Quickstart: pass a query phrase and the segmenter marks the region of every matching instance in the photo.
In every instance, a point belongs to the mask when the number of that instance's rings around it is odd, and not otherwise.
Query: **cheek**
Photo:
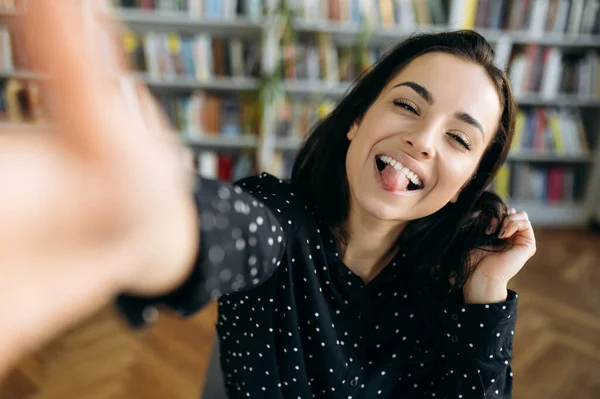
[[[467,161],[463,159],[458,159],[454,157],[445,162],[439,163],[438,174],[438,178],[437,187],[448,191],[453,194],[460,190],[471,177],[475,171],[476,164],[471,161]]]

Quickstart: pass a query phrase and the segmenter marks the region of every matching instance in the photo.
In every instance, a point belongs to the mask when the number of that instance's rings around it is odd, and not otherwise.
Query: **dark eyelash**
[[[399,100],[395,100],[393,101],[394,105],[402,107],[415,114],[418,115],[418,113],[417,111],[411,104],[404,100],[400,99]]]
[[[398,99],[393,101],[394,105],[402,107],[407,110],[415,114],[415,115],[419,115],[416,109],[407,101],[402,99]],[[464,140],[460,135],[452,133],[449,133],[450,136],[467,150],[470,151],[472,147],[471,144]]]
[[[471,150],[471,144],[467,142],[459,135],[451,133],[449,133],[450,136],[460,144],[468,150]]]

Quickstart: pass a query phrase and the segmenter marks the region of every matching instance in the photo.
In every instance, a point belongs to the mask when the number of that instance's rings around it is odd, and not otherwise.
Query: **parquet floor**
[[[14,371],[0,386],[0,399],[198,399],[214,334],[215,306],[211,306],[186,322],[164,312],[153,329],[140,333],[130,332],[112,309],[105,309],[20,363]],[[519,317],[515,345],[515,399],[600,399],[600,235],[584,231],[537,230],[539,249],[535,257],[519,275],[511,287],[520,293]]]

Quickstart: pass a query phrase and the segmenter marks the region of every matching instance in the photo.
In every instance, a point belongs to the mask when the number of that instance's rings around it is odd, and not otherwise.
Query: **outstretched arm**
[[[123,60],[115,47],[108,52],[96,44],[105,31],[98,25],[83,24],[81,0],[38,1],[21,21],[31,36],[29,52],[36,70],[51,75],[41,85],[51,104],[53,128],[50,132],[4,133],[0,136],[0,184],[3,188],[0,201],[0,377],[22,355],[37,348],[70,326],[113,300],[118,293],[128,291],[146,295],[158,295],[179,287],[191,272],[199,251],[198,213],[191,194],[192,184],[181,163],[180,150],[172,139],[161,132],[154,115],[150,115],[127,100],[114,76],[122,64],[107,66],[105,60]]]

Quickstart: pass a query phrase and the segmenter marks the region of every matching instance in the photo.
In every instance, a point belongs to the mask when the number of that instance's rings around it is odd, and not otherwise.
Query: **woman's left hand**
[[[465,303],[492,303],[506,301],[507,293],[507,284],[521,269],[525,264],[536,252],[536,242],[533,229],[526,212],[522,211],[517,213],[515,209],[510,209],[499,230],[490,225],[489,231],[499,231],[498,237],[509,241],[505,250],[498,252],[477,250],[472,255],[481,260],[476,269],[467,281],[463,288]]]

